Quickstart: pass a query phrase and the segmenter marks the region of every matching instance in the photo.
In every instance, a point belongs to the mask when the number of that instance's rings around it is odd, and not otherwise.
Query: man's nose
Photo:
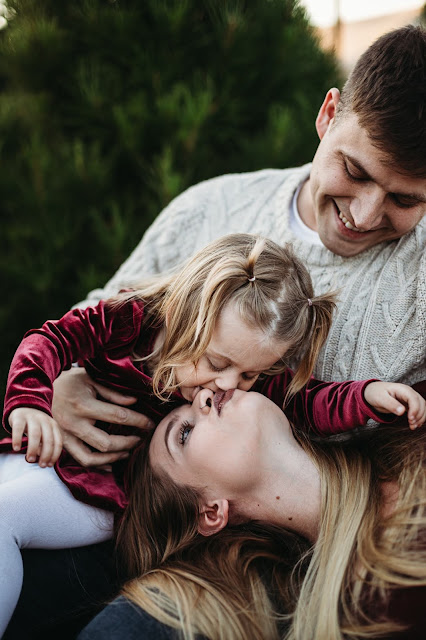
[[[384,195],[382,191],[379,187],[374,185],[370,186],[365,186],[359,196],[353,199],[350,206],[350,211],[355,227],[361,231],[369,231],[379,226],[384,214]]]

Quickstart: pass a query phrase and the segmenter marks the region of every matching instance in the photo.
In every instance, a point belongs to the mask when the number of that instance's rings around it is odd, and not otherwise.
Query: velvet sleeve
[[[130,345],[136,342],[140,333],[143,311],[142,304],[134,301],[125,304],[118,308],[113,308],[102,300],[97,306],[72,310],[56,321],[48,321],[39,329],[34,329],[27,332],[17,350],[12,361],[8,378],[4,405],[3,422],[4,427],[9,430],[8,417],[13,409],[24,406],[39,409],[50,415],[53,393],[53,383],[62,371],[70,368],[73,362],[91,358],[102,349],[112,349],[119,346],[130,351]]]
[[[364,390],[367,385],[375,380],[341,382],[325,382],[316,380],[312,378],[305,387],[292,398],[284,409],[285,413],[292,424],[300,430],[323,436],[341,433],[363,425],[370,419],[383,423],[392,423],[399,419],[396,415],[380,413],[374,410],[364,399]],[[286,370],[284,373],[268,377],[257,384],[255,390],[267,396],[282,408],[286,392],[293,376],[291,370]]]

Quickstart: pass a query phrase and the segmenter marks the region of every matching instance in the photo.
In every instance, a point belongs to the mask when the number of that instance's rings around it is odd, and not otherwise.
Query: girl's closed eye
[[[184,446],[189,435],[193,428],[193,424],[192,426],[188,421],[183,421],[181,427],[179,431],[179,444],[183,446]]]
[[[206,355],[206,359],[209,367],[212,371],[216,372],[220,372],[226,369],[227,367],[227,365],[220,365],[216,363],[217,364],[213,363]]]
[[[247,381],[254,380],[261,375],[258,373],[253,373],[255,374],[249,373],[243,373],[242,376],[243,379]]]

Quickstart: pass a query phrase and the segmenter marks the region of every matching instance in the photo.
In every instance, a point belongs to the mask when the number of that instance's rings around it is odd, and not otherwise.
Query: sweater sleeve
[[[392,423],[399,419],[397,415],[377,412],[365,401],[364,392],[366,386],[375,380],[336,382],[323,382],[312,378],[305,387],[291,398],[284,411],[291,423],[297,428],[306,432],[312,432],[317,435],[324,436],[341,433],[365,425],[369,418],[381,423]],[[256,390],[267,396],[282,408],[285,395],[294,373],[287,369],[284,373],[267,378],[261,382]]]
[[[123,346],[135,341],[139,335],[143,312],[141,303],[132,302],[113,309],[103,301],[95,307],[89,307],[84,310],[77,309],[69,312],[57,321],[47,321],[41,328],[28,331],[17,350],[12,361],[8,378],[4,405],[3,426],[8,429],[8,417],[13,409],[24,406],[39,409],[50,415],[53,392],[53,382],[63,370],[69,369],[74,361],[87,359],[93,356],[100,350],[118,345]]]

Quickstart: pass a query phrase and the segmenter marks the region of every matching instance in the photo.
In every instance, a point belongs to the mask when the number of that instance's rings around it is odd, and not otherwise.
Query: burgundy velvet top
[[[138,301],[131,301],[118,308],[113,308],[103,301],[95,307],[72,310],[57,321],[47,321],[42,328],[29,331],[18,348],[11,365],[5,398],[3,424],[9,431],[8,418],[12,410],[21,406],[33,407],[51,415],[53,382],[63,370],[70,368],[73,362],[80,361],[92,379],[110,388],[138,398],[134,408],[151,418],[156,424],[174,408],[186,402],[181,393],[173,393],[169,402],[162,401],[152,393],[152,380],[142,362],[133,362],[131,355],[136,351],[141,357],[151,353],[158,327],[143,327],[144,305]],[[327,383],[312,379],[291,401],[285,411],[288,418],[297,428],[323,435],[338,433],[364,424],[369,417],[382,422],[391,422],[396,418],[376,413],[364,400],[363,391],[368,381],[359,382]],[[56,472],[77,499],[98,507],[120,513],[128,501],[122,484],[127,461],[114,463],[112,472],[93,467],[84,469],[64,450],[55,466]],[[288,370],[282,374],[258,380],[254,388],[281,406],[293,373]],[[0,443],[0,451],[11,451],[11,439],[7,438]],[[121,427],[121,433],[126,433],[126,427]]]

